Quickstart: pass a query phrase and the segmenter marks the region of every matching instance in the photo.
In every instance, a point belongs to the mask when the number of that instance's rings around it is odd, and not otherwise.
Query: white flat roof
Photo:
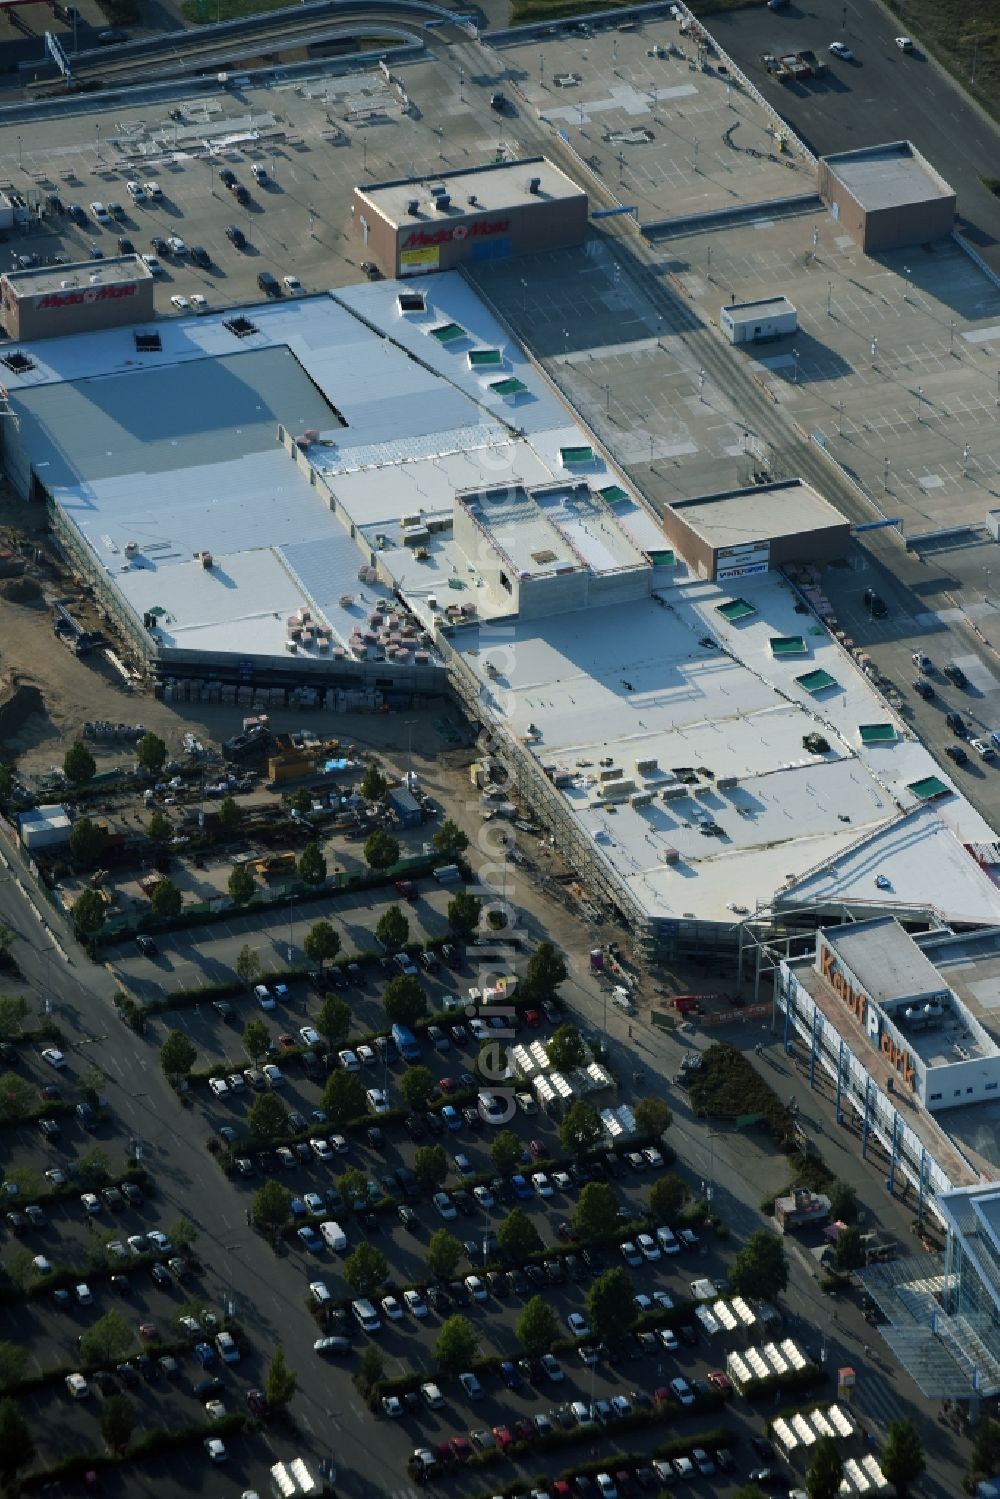
[[[428,224],[433,228],[448,223],[449,213],[436,210],[432,188],[441,188],[451,197],[451,216],[480,212],[498,212],[542,201],[578,199],[585,196],[583,189],[546,158],[535,157],[432,176],[416,183],[412,178],[360,186],[357,191],[393,224]],[[408,207],[413,200],[419,205],[417,215],[409,214]],[[529,185],[533,178],[538,180],[538,189],[533,194]],[[475,197],[476,203],[470,206],[470,195]]]
[[[749,489],[726,492],[675,502],[669,507],[676,517],[714,548],[722,548],[823,529],[838,525],[848,528],[848,519],[805,481],[793,480]]]
[[[915,204],[955,196],[952,189],[910,142],[902,141],[823,157],[826,165],[865,210],[871,211]]]
[[[503,487],[461,497],[467,511],[483,528],[494,543],[510,561],[519,576],[536,576],[577,569],[580,564],[567,543],[523,489]]]

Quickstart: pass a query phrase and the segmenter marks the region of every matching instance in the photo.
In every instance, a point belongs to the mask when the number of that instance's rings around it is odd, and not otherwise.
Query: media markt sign
[[[488,220],[478,219],[470,222],[463,222],[433,230],[428,230],[422,227],[412,230],[400,247],[403,252],[417,248],[430,247],[467,239],[489,237],[505,233],[510,227],[510,220]]]
[[[90,286],[82,289],[61,291],[57,293],[44,294],[37,299],[36,305],[39,310],[53,310],[71,306],[83,305],[131,297],[135,295],[137,290],[136,282],[110,285]]]

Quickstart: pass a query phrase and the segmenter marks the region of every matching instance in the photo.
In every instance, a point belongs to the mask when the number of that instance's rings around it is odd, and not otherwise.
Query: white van
[[[351,1307],[352,1313],[364,1332],[373,1333],[379,1331],[381,1326],[380,1319],[371,1302],[366,1299],[359,1299],[352,1302]]]
[[[347,1236],[339,1224],[334,1221],[325,1221],[320,1226],[320,1233],[328,1248],[335,1252],[344,1252],[347,1247]]]

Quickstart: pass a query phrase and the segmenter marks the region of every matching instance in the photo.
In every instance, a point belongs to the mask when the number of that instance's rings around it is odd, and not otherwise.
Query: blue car
[[[506,1387],[511,1390],[516,1390],[522,1387],[524,1382],[521,1375],[512,1361],[503,1361],[500,1366],[500,1371]]]
[[[519,1173],[511,1176],[511,1185],[516,1197],[521,1200],[531,1200],[534,1195],[533,1188],[523,1175]]]
[[[215,1350],[209,1343],[197,1343],[193,1351],[200,1365],[206,1369],[212,1367],[217,1361],[217,1355]]]
[[[293,1197],[290,1206],[290,1210],[293,1217],[297,1218],[307,1216],[307,1209],[303,1200],[298,1197]]]
[[[456,1108],[450,1104],[444,1106],[441,1110],[441,1116],[448,1130],[453,1131],[457,1131],[461,1129],[462,1125],[462,1117]]]
[[[306,1225],[298,1229],[297,1233],[297,1237],[306,1248],[314,1252],[319,1250],[322,1246],[322,1241],[319,1235],[311,1225]]]

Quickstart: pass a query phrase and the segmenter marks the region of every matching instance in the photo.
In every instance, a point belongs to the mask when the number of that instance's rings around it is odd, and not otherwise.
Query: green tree
[[[400,853],[399,842],[383,829],[377,828],[370,835],[364,845],[364,858],[369,867],[374,870],[382,870],[390,868],[399,861]]]
[[[235,904],[242,906],[248,904],[253,896],[256,889],[256,883],[250,870],[244,865],[237,865],[232,870],[229,877],[227,886],[229,895]]]
[[[242,809],[232,796],[227,796],[220,803],[218,813],[218,820],[223,829],[230,833],[240,825],[243,815]]]
[[[688,1188],[678,1175],[668,1172],[654,1182],[649,1193],[649,1212],[661,1223],[667,1223],[681,1211],[689,1196]]]
[[[559,1135],[562,1150],[579,1157],[597,1145],[603,1137],[604,1132],[601,1119],[591,1104],[582,1099],[576,1101],[569,1109],[561,1122]]]
[[[523,999],[537,1002],[553,998],[567,975],[566,964],[557,949],[550,942],[542,942],[536,949],[529,960],[520,992]]]
[[[393,1023],[411,1026],[427,1013],[427,998],[426,993],[418,981],[411,976],[399,975],[388,982],[383,994],[383,1008],[388,1019]]]
[[[288,1112],[284,1104],[272,1093],[261,1093],[255,1097],[246,1114],[246,1124],[251,1135],[258,1140],[275,1139],[289,1132]]]
[[[265,1381],[265,1398],[269,1408],[279,1410],[287,1406],[296,1391],[297,1377],[287,1364],[282,1343],[277,1343],[268,1366]]]
[[[499,1174],[506,1176],[517,1170],[522,1147],[519,1137],[510,1130],[502,1130],[495,1137],[491,1145],[491,1157],[493,1165]]]
[[[107,841],[107,834],[105,829],[88,817],[82,816],[74,823],[69,836],[69,847],[71,855],[78,864],[88,868],[98,864],[102,857]]]
[[[81,1358],[86,1364],[105,1365],[119,1361],[127,1357],[135,1344],[135,1333],[127,1320],[117,1309],[112,1308],[88,1327],[80,1337],[79,1348]]]
[[[252,1061],[256,1061],[266,1053],[270,1042],[270,1032],[264,1020],[254,1018],[247,1022],[243,1030],[242,1043],[245,1051]]]
[[[434,1358],[437,1365],[444,1373],[456,1375],[466,1369],[476,1358],[479,1347],[478,1334],[469,1320],[459,1313],[450,1317],[443,1323],[434,1347]]]
[[[158,918],[173,918],[180,913],[182,905],[182,895],[180,889],[171,880],[164,878],[154,887],[150,901],[152,911]]]
[[[112,1165],[109,1156],[101,1149],[93,1147],[78,1158],[75,1164],[75,1174],[78,1181],[85,1190],[96,1190],[108,1183],[112,1174]]]
[[[312,795],[306,787],[298,787],[290,797],[290,809],[302,815],[310,814],[312,808]]]
[[[452,862],[459,858],[469,846],[469,839],[453,819],[446,819],[432,838],[433,847],[438,854],[447,861]]]
[[[555,1312],[547,1300],[540,1295],[536,1295],[526,1303],[516,1326],[516,1335],[530,1357],[536,1358],[551,1351],[553,1345],[560,1335],[559,1323]]]
[[[13,767],[5,763],[0,763],[0,799],[7,803],[13,796],[15,789],[15,777]]]
[[[168,1235],[177,1249],[183,1252],[192,1248],[197,1241],[199,1235],[196,1226],[187,1217],[183,1216],[174,1222]]]
[[[497,1232],[498,1243],[506,1258],[513,1263],[520,1263],[543,1248],[542,1241],[532,1221],[520,1207],[514,1207],[500,1223]]]
[[[360,1074],[337,1070],[330,1075],[325,1086],[323,1096],[323,1107],[333,1124],[342,1125],[363,1115],[366,1111],[365,1086]]]
[[[753,1232],[737,1255],[729,1272],[729,1284],[735,1294],[745,1297],[773,1300],[786,1289],[788,1281],[788,1263],[779,1237],[765,1228]]]
[[[172,825],[168,817],[160,812],[156,812],[151,817],[147,827],[147,834],[151,842],[162,845],[168,842],[172,835]]]
[[[136,758],[142,769],[155,774],[160,771],[165,763],[167,752],[167,747],[163,739],[154,733],[148,732],[138,742],[136,748]]]
[[[23,1028],[23,1023],[28,1014],[28,1003],[25,997],[21,995],[5,995],[0,997],[0,1038],[7,1039],[20,1035]]]
[[[422,1065],[416,1065],[408,1069],[401,1079],[400,1088],[404,1100],[410,1110],[414,1112],[425,1108],[436,1090],[436,1084],[430,1069]]]
[[[449,1280],[453,1277],[464,1251],[461,1243],[445,1229],[441,1228],[433,1234],[428,1244],[425,1258],[428,1272],[436,1279]]]
[[[858,1199],[854,1188],[846,1182],[837,1178],[826,1190],[830,1200],[830,1219],[834,1222],[841,1221],[851,1225],[856,1222],[858,1214]]]
[[[80,936],[90,936],[99,931],[104,924],[106,909],[105,899],[101,892],[92,888],[85,888],[72,905],[71,913],[75,928]]]
[[[837,1499],[843,1479],[843,1465],[835,1438],[823,1434],[816,1443],[812,1451],[811,1461],[806,1474],[806,1489],[810,1499]]]
[[[316,963],[321,972],[325,963],[335,960],[341,949],[341,939],[330,922],[326,920],[319,920],[309,929],[303,941],[303,949],[310,962]]]
[[[637,1130],[639,1134],[653,1140],[658,1140],[671,1125],[673,1116],[669,1107],[660,1099],[651,1096],[642,1099],[636,1105],[634,1110]]]
[[[234,970],[237,976],[248,989],[259,981],[261,973],[261,961],[258,951],[249,944],[244,944],[238,953],[234,965]]]
[[[306,844],[298,862],[298,876],[305,883],[315,887],[323,885],[327,876],[327,862],[317,842],[313,841]]]
[[[259,1229],[274,1234],[287,1223],[291,1212],[292,1192],[279,1182],[269,1178],[255,1194],[251,1211],[254,1222]]]
[[[1000,1421],[986,1417],[975,1429],[971,1465],[974,1476],[987,1478],[1000,1471]]]
[[[375,937],[387,952],[394,953],[400,951],[409,939],[410,930],[409,921],[396,903],[386,908],[380,917],[375,928]]]
[[[384,1358],[379,1348],[373,1343],[369,1343],[363,1350],[354,1379],[354,1384],[363,1398],[367,1398],[384,1377],[385,1369]]]
[[[890,1484],[894,1485],[898,1499],[908,1499],[910,1488],[922,1475],[926,1466],[925,1456],[916,1427],[908,1418],[891,1422],[887,1439],[879,1464]]]
[[[413,1169],[418,1184],[422,1191],[432,1192],[439,1188],[447,1176],[448,1164],[444,1149],[439,1144],[419,1147],[415,1153]]]
[[[385,1255],[375,1245],[363,1240],[345,1259],[343,1265],[343,1276],[348,1285],[361,1297],[371,1297],[388,1277],[388,1265]]]
[[[96,771],[96,762],[91,752],[84,743],[77,741],[64,753],[63,771],[67,781],[73,786],[81,786],[92,779]]]
[[[557,1070],[563,1072],[571,1071],[590,1062],[591,1056],[577,1028],[570,1024],[564,1024],[557,1029],[545,1044],[551,1064]]]
[[[186,1033],[174,1029],[168,1033],[160,1048],[160,1061],[163,1072],[171,1079],[182,1077],[193,1069],[197,1056],[197,1049]]]
[[[367,1185],[367,1178],[364,1172],[358,1167],[348,1167],[339,1178],[338,1186],[344,1201],[354,1208],[366,1206],[368,1200]]]
[[[846,1271],[862,1268],[867,1261],[860,1228],[855,1225],[847,1225],[840,1231],[835,1244],[835,1258],[838,1269]]]
[[[618,1226],[618,1203],[614,1192],[610,1186],[601,1182],[592,1182],[585,1185],[579,1196],[572,1217],[573,1231],[583,1240],[590,1242],[606,1238],[615,1232]]]
[[[482,911],[482,901],[465,890],[459,890],[449,902],[447,908],[447,919],[449,928],[453,935],[460,940],[467,940],[478,928]]]
[[[335,1045],[346,1040],[350,1030],[351,1018],[350,1006],[343,1000],[334,995],[330,995],[324,1001],[315,1017],[315,1027],[326,1039],[330,1045]]]
[[[591,1285],[586,1295],[585,1303],[591,1328],[597,1337],[603,1340],[618,1341],[633,1326],[637,1316],[637,1309],[634,1302],[634,1288],[630,1277],[622,1267],[615,1267],[604,1272]]]
[[[0,1120],[7,1121],[23,1120],[31,1115],[35,1108],[37,1101],[36,1090],[24,1079],[9,1071],[0,1076]]]
[[[388,784],[376,761],[372,760],[368,765],[360,785],[360,794],[368,803],[381,803],[387,795]]]
[[[26,1349],[21,1344],[5,1341],[0,1343],[0,1390],[5,1391],[21,1382],[27,1372],[28,1358]]]
[[[30,1429],[16,1400],[8,1397],[0,1402],[0,1476],[9,1483],[20,1470],[31,1463],[36,1452]]]
[[[100,1424],[101,1435],[111,1451],[117,1454],[124,1452],[128,1445],[137,1422],[137,1412],[132,1402],[123,1395],[111,1395],[105,1399],[101,1407]]]

